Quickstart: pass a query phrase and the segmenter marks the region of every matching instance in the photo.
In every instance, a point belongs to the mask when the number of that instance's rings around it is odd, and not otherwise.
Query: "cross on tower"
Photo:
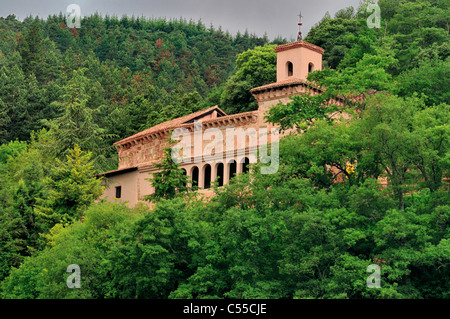
[[[302,17],[301,10],[298,16],[299,18],[299,24],[298,22],[299,29],[298,38],[297,36],[297,41],[301,41],[302,39],[302,35],[301,31],[302,21],[303,15]]]

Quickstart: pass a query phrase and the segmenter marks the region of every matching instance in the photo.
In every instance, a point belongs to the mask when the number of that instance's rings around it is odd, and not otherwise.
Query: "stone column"
[[[204,188],[204,178],[205,174],[204,170],[205,166],[204,164],[200,164],[199,166],[198,164],[199,172],[199,176],[198,187],[202,189]]]
[[[218,165],[220,163],[214,162],[212,163],[211,164],[211,187],[215,181],[217,177]]]
[[[229,176],[230,168],[230,164],[228,163],[224,160],[224,170],[223,175],[224,173],[223,180],[223,184],[225,185],[229,183]]]
[[[243,166],[244,158],[246,158],[242,156],[241,158],[241,156],[237,158],[236,167],[236,175],[237,175],[243,172]]]
[[[192,187],[192,167],[182,167],[185,169],[187,178],[187,187],[190,188]]]

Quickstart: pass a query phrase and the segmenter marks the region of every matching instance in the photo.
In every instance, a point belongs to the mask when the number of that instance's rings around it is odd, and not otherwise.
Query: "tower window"
[[[293,63],[291,62],[287,62],[287,66],[288,76],[293,76]]]
[[[308,68],[308,73],[310,73],[314,71],[314,65],[311,63],[309,63]]]
[[[115,194],[116,192],[115,197],[116,198],[120,199],[121,197],[121,186],[117,186],[116,188],[115,186]]]

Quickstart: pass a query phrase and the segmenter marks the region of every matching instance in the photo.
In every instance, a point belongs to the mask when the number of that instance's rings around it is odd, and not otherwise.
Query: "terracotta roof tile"
[[[257,110],[255,111],[251,111],[240,113],[233,114],[211,119],[202,120],[202,124],[217,122],[220,122],[236,118],[240,118],[250,116],[256,116],[260,113]],[[190,124],[184,124],[177,126],[180,127],[187,127],[192,125],[192,123],[188,123]]]
[[[195,112],[190,114],[161,123],[157,125],[126,138],[114,143],[114,145],[122,145],[145,136],[159,132],[163,132],[180,126],[181,125],[193,120],[197,118],[206,113],[211,113],[214,109],[218,111],[226,117],[226,113],[221,110],[218,106],[214,106],[209,108]]]
[[[95,175],[98,177],[105,176],[105,177],[122,174],[123,173],[125,173],[137,170],[138,168],[134,166],[135,167],[128,167],[120,169],[118,169],[110,171],[104,172]]]
[[[320,47],[310,43],[303,41],[295,41],[297,42],[293,42],[277,46],[276,48],[275,46],[275,50],[277,53],[280,52],[294,48],[303,47],[304,47],[319,53],[322,54],[326,51]]]
[[[134,135],[117,142],[113,145],[123,145],[129,142],[139,139],[143,137],[151,134],[173,130],[177,128],[189,127],[193,125],[192,121],[200,116],[205,113],[207,113],[212,110],[216,109],[225,114],[218,106],[210,108],[200,111],[178,118],[165,122],[159,124],[151,128],[138,133]],[[226,121],[234,118],[251,117],[258,116],[258,110],[241,113],[221,116],[220,117],[202,120],[202,124],[218,122]]]
[[[306,82],[303,80],[295,78],[290,78],[292,79],[289,79],[269,84],[254,88],[250,90],[251,93],[255,93],[259,91],[276,88],[288,85],[305,84],[306,86]]]

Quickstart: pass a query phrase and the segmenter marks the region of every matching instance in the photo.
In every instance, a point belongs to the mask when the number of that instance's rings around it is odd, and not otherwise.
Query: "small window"
[[[115,198],[116,198],[120,199],[121,197],[121,186],[117,186],[116,188],[115,186],[115,194],[116,192]]]
[[[314,65],[311,63],[309,63],[308,68],[308,73],[310,73],[314,71]]]
[[[293,76],[293,63],[291,62],[287,62],[288,77],[289,76]]]

